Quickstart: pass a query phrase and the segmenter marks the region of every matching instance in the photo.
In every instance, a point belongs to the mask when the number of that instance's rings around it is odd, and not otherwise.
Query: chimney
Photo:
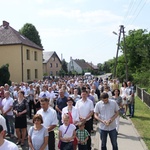
[[[3,27],[6,29],[8,29],[9,25],[9,22],[5,21],[3,21]]]

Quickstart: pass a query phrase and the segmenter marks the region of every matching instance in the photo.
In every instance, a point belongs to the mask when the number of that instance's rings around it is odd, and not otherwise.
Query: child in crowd
[[[61,141],[60,144],[61,142],[60,146],[60,150],[73,150],[73,142],[76,135],[75,128],[76,130],[76,128],[74,124],[70,124],[69,121],[69,116],[68,114],[64,114],[63,117],[63,126],[62,124],[59,128],[59,140]]]
[[[78,124],[79,129],[77,130],[76,131],[76,135],[78,142],[78,150],[87,150],[87,141],[90,135],[89,134],[87,130],[85,128],[84,130],[85,124],[84,122],[81,122],[79,123]]]

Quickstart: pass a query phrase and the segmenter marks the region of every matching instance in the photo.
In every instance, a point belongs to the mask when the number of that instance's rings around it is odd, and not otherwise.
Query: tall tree
[[[147,30],[139,29],[137,30],[130,30],[128,34],[125,39],[126,43],[126,50],[128,65],[129,73],[130,77],[132,75],[136,80],[136,82],[141,82],[142,80],[142,78],[147,78],[147,71],[149,71],[150,69],[150,34]],[[124,53],[124,47],[123,42],[121,42],[121,46]],[[147,81],[149,81],[150,77],[149,79]],[[144,81],[143,84],[145,84]],[[146,83],[149,84],[148,82]]]
[[[36,44],[42,48],[44,47],[42,46],[40,37],[39,33],[35,27],[35,26],[29,23],[26,23],[19,31],[20,33],[29,39]]]

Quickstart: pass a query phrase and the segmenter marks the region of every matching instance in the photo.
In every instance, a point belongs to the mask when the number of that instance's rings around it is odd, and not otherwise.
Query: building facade
[[[22,81],[25,82],[27,82],[35,80],[41,80],[43,77],[43,71],[42,64],[43,60],[42,57],[43,49],[31,41],[27,38],[22,35],[14,29],[11,27],[10,27],[8,22],[4,21],[3,20],[3,24],[0,27],[0,66],[7,64],[9,64],[10,80],[14,82],[18,82],[18,83]]]
[[[58,76],[59,74],[60,69],[61,71],[61,61],[56,52],[54,51],[48,51],[46,52],[47,51],[43,52],[43,74],[46,76]]]

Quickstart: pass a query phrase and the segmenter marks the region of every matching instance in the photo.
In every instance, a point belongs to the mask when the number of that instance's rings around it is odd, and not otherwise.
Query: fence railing
[[[150,107],[150,94],[146,92],[144,88],[136,87],[136,92],[138,97],[145,103]]]

